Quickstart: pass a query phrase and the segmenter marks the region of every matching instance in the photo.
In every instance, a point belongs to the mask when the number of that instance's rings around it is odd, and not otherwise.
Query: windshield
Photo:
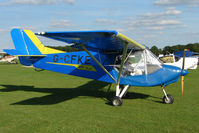
[[[152,73],[156,71],[162,67],[162,64],[152,52],[146,49],[145,50],[135,51],[132,52],[132,51],[128,53],[126,59],[124,63],[124,66],[122,71],[122,75],[125,76],[132,76],[139,75],[148,74]],[[119,67],[115,67],[118,70]],[[116,64],[116,66],[120,65],[118,64]],[[121,59],[121,54],[120,57],[119,55],[120,59]],[[118,58],[117,59],[118,61]]]

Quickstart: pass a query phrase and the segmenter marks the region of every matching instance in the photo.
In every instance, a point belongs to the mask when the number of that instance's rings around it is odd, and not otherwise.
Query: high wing
[[[128,49],[133,49],[138,50],[145,49],[145,46],[142,45],[125,36],[119,32],[115,31],[75,31],[67,32],[69,31],[65,31],[61,32],[40,32],[35,34],[38,35],[53,39],[60,41],[67,42],[65,43],[74,44],[70,46],[77,47],[78,47],[82,44],[86,46],[88,48],[94,48],[102,50],[117,50],[122,51],[124,48],[124,44],[128,44]]]

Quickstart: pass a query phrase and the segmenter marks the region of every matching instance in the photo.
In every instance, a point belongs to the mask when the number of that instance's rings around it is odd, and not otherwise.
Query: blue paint
[[[185,57],[189,57],[195,55],[199,55],[199,53],[189,51],[185,51]],[[184,55],[184,51],[177,51],[179,52],[176,52],[173,54],[177,57],[183,57]]]
[[[108,31],[104,30],[106,31],[83,31],[59,32],[45,32],[45,34],[39,34],[39,35],[53,39],[69,43],[79,44],[83,44],[88,48],[94,48],[100,50],[123,50],[123,47],[125,42],[120,39],[116,38],[115,36],[119,35],[117,31]],[[80,48],[79,45],[75,45],[72,47]]]
[[[26,34],[23,30],[22,33],[23,31],[24,45],[26,45],[29,55],[42,55],[40,51],[38,49]],[[23,42],[21,42],[22,44],[20,45],[23,45]]]
[[[11,36],[16,50],[18,51],[23,55],[27,55],[28,53],[27,48],[26,50],[26,45],[24,45],[25,43],[23,36],[23,34],[21,30],[19,29],[14,29],[12,30],[11,31]]]

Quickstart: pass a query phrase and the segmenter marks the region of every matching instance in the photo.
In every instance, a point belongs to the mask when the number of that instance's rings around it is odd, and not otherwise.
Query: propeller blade
[[[182,94],[183,97],[184,85],[184,76],[182,76],[181,81]]]
[[[184,49],[184,53],[182,65],[182,71],[184,71],[185,63],[185,55],[186,49]],[[182,92],[182,96],[183,96],[184,86],[184,76],[182,76],[181,81]]]

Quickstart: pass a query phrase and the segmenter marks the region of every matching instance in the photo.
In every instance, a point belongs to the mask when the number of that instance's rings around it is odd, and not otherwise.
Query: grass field
[[[20,65],[8,65],[2,64],[0,67],[0,133],[132,133],[199,133],[199,89],[198,85],[199,81],[199,70],[191,70],[189,75],[185,76],[185,87],[184,96],[181,96],[180,82],[167,86],[166,91],[170,94],[172,94],[175,100],[173,104],[169,105],[162,103],[163,94],[160,87],[150,87],[146,88],[142,87],[130,87],[130,99],[123,99],[123,105],[120,107],[111,106],[109,102],[106,98],[112,98],[115,93],[114,84],[111,88],[111,93],[106,93],[109,85],[105,83],[77,77],[46,71],[36,72],[31,68],[23,67]]]

